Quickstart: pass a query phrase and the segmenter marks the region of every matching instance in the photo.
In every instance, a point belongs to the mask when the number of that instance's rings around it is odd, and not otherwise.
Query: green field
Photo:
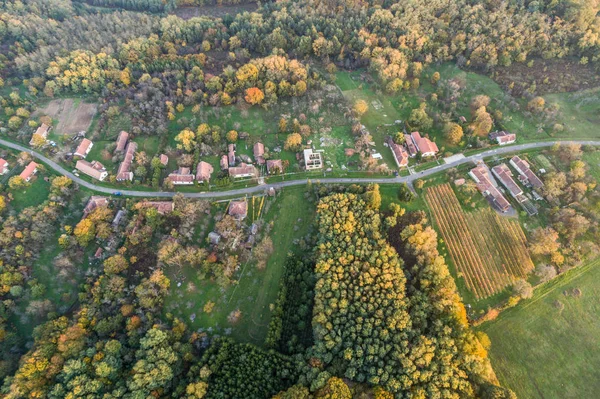
[[[600,347],[600,320],[598,316],[600,310],[600,258],[585,265],[574,269],[537,289],[532,299],[524,301],[515,307],[504,312],[494,321],[486,323],[479,328],[488,334],[492,343],[490,355],[494,369],[501,383],[515,391],[518,397],[530,399],[595,398],[600,390],[600,358],[598,354]],[[579,289],[582,296],[573,295],[573,289]],[[557,300],[564,305],[564,309],[560,310]]]
[[[273,239],[274,251],[264,270],[258,270],[253,262],[243,263],[240,270],[236,275],[238,281],[222,291],[214,282],[198,280],[194,270],[185,269],[181,271],[185,279],[181,286],[177,287],[179,272],[174,270],[167,270],[167,274],[171,279],[171,292],[165,302],[165,311],[183,319],[193,329],[200,329],[209,333],[230,335],[240,341],[262,345],[266,336],[271,315],[270,305],[275,303],[286,258],[289,252],[300,251],[293,241],[306,235],[311,226],[314,213],[314,205],[306,200],[303,195],[305,187],[289,188],[274,200],[264,218],[265,224],[274,223],[269,235]],[[237,324],[231,326],[226,317],[235,309],[240,309],[243,315]],[[210,314],[203,312],[203,307],[209,300],[217,304]],[[252,218],[252,207],[248,212],[248,219]],[[195,315],[194,321],[189,317]]]
[[[600,123],[600,87],[588,90],[572,93],[567,93],[553,94],[544,96],[547,104],[552,103],[558,104],[560,110],[559,112],[558,121],[564,125],[565,131],[555,134],[556,137],[580,138],[600,138],[600,131],[598,127]]]
[[[13,196],[13,199],[11,205],[14,210],[18,212],[25,208],[38,205],[45,201],[49,195],[50,183],[43,178],[48,176],[39,172],[38,172],[30,183],[30,186],[24,189],[14,190],[10,190]]]

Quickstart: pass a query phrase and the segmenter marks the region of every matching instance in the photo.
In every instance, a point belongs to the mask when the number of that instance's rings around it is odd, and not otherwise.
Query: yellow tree
[[[245,90],[245,98],[246,102],[253,105],[258,104],[260,104],[264,99],[264,94],[262,90],[256,87],[252,87]]]
[[[181,144],[177,144],[177,148],[184,149],[189,152],[194,148],[196,144],[195,137],[195,133],[191,130],[186,128],[179,133],[174,139]]]
[[[288,135],[285,142],[284,147],[287,150],[295,151],[299,151],[301,147],[302,143],[302,136],[298,133],[293,133]]]
[[[368,111],[368,104],[363,100],[360,100],[356,101],[353,107],[354,112],[360,117]]]
[[[449,143],[456,145],[457,144],[461,141],[464,133],[462,127],[459,125],[455,123],[450,123],[446,128],[446,137]]]

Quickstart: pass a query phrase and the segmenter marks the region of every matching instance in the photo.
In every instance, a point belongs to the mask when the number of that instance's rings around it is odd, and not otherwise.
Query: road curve
[[[563,145],[573,143],[584,145],[600,146],[600,141],[564,140],[556,140],[499,147],[462,158],[448,164],[444,163],[429,169],[408,176],[391,178],[315,178],[311,180],[323,183],[343,183],[347,184],[358,183],[398,184],[403,183],[411,183],[416,180],[446,170],[456,167],[462,164],[472,162],[486,157],[544,147],[549,147],[555,144]],[[161,192],[129,190],[97,186],[78,177],[47,157],[21,145],[0,139],[0,145],[16,150],[30,153],[34,157],[40,160],[61,174],[68,177],[78,184],[96,192],[112,194],[118,190],[123,196],[140,197],[154,197],[171,198],[178,192]],[[185,197],[192,198],[219,198],[263,192],[268,187],[280,188],[307,184],[308,179],[300,179],[280,182],[259,186],[215,192],[180,193]]]

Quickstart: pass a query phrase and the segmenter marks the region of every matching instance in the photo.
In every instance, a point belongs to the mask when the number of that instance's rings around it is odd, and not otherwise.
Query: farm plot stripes
[[[464,212],[449,184],[445,184],[426,189],[425,197],[426,201],[432,212],[434,221],[447,245],[450,256],[458,270],[464,278],[468,289],[472,291],[478,299],[488,297],[499,292],[519,278],[525,277],[534,267],[526,247],[526,238],[517,221],[502,217],[490,209],[484,209],[469,213]]]

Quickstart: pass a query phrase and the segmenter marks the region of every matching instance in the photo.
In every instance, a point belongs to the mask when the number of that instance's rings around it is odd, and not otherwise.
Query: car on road
[[[121,192],[117,191],[112,194],[116,196],[120,196],[123,194]]]

